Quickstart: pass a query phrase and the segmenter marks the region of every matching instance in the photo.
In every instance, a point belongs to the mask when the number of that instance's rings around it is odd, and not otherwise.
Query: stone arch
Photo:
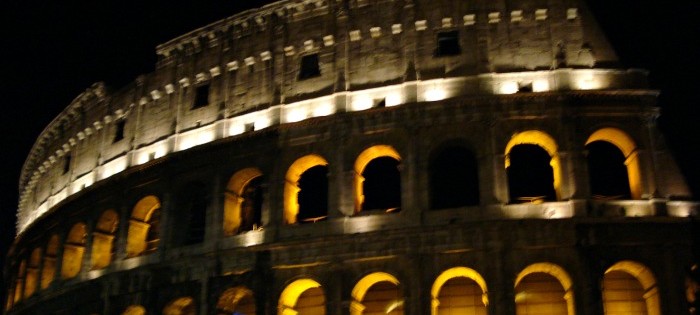
[[[61,272],[62,278],[69,279],[78,275],[81,269],[85,250],[87,231],[86,225],[81,222],[73,225],[66,238],[64,245]]]
[[[472,150],[463,145],[449,144],[440,147],[432,152],[429,160],[430,165],[428,171],[429,175],[430,209],[440,209],[479,205],[479,189],[478,166],[476,158]]]
[[[367,208],[367,193],[375,193],[372,191],[365,191],[368,184],[373,185],[373,182],[367,181],[365,172],[369,166],[374,162],[381,162],[381,159],[386,159],[386,162],[394,162],[396,169],[401,161],[401,157],[397,151],[391,146],[387,145],[376,145],[366,149],[359,154],[354,165],[355,212],[356,214],[364,210],[372,210],[371,207]],[[382,188],[380,194],[395,190],[394,194],[398,194],[398,200],[389,202],[390,204],[382,206],[387,212],[400,210],[401,204],[401,182],[400,173],[398,169],[394,170],[388,170],[388,175],[381,184]],[[376,165],[380,168],[387,169],[393,166],[388,165]]]
[[[146,315],[146,311],[144,307],[140,305],[132,305],[128,307],[125,310],[121,315]]]
[[[598,130],[592,133],[586,141],[585,145],[588,146],[597,141],[603,141],[611,144],[618,148],[624,157],[624,164],[626,168],[628,177],[627,179],[631,196],[634,199],[640,199],[642,194],[641,173],[637,147],[635,141],[625,132],[617,128],[607,127]]]
[[[312,279],[305,278],[296,280],[285,287],[280,296],[278,304],[278,315],[301,315],[308,314],[321,315],[325,314],[325,295],[320,284]]]
[[[154,251],[157,249],[160,239],[159,234],[160,212],[161,203],[159,199],[153,195],[149,195],[139,200],[133,208],[129,226],[126,250],[127,257],[133,257],[141,255],[145,253]]]
[[[285,177],[284,196],[284,219],[286,224],[294,224],[298,222],[298,218],[300,207],[298,196],[301,190],[299,186],[299,181],[304,173],[313,167],[322,166],[327,167],[328,163],[324,158],[318,155],[312,154],[297,159],[288,169]]]
[[[261,218],[262,198],[262,190],[261,183],[255,183],[256,179],[262,179],[263,174],[259,169],[250,167],[240,170],[231,177],[226,187],[224,205],[224,222],[223,224],[224,234],[228,236],[237,234],[239,232],[253,230],[262,226]],[[249,204],[253,209],[253,214],[243,210],[248,208]],[[247,191],[253,189],[252,195]]]
[[[659,293],[655,277],[649,268],[640,263],[632,261],[620,261],[606,270],[603,280],[603,301],[605,314],[617,314],[616,311],[620,309],[629,309],[635,307],[638,309],[646,309],[646,312],[630,313],[626,314],[636,314],[661,315]]]
[[[517,276],[515,280],[515,291],[516,313],[519,315],[534,314],[538,314],[537,309],[530,309],[531,304],[537,307],[545,307],[553,312],[547,314],[560,314],[575,315],[575,309],[573,287],[573,281],[566,271],[558,265],[551,263],[535,263],[524,268]]]
[[[459,297],[460,303],[459,307],[452,307],[448,306],[447,313],[453,308],[457,310],[462,310],[470,314],[487,314],[486,308],[488,305],[488,292],[485,281],[481,275],[473,269],[465,267],[455,267],[446,270],[438,276],[433,284],[431,291],[431,314],[434,315],[442,314],[441,309],[444,304],[440,301],[442,290],[450,281],[461,278],[469,281],[465,286],[455,287],[460,292]]]
[[[550,157],[549,165],[552,169],[553,185],[556,200],[560,200],[562,195],[561,186],[562,171],[560,159],[558,153],[558,147],[555,140],[551,136],[544,132],[537,130],[529,130],[514,134],[506,145],[505,152],[505,168],[508,170],[511,166],[511,157],[510,155],[514,147],[521,145],[534,145],[544,150]]]
[[[169,228],[177,233],[171,233],[170,241],[173,246],[187,246],[202,243],[204,240],[206,229],[206,214],[208,206],[208,199],[206,185],[199,181],[191,181],[179,188],[174,206],[176,209],[171,217]]]
[[[256,308],[254,296],[252,291],[245,287],[240,286],[227,289],[220,296],[217,303],[217,314],[224,315],[234,314],[249,315],[256,315]]]
[[[119,222],[119,216],[117,212],[113,210],[105,210],[100,216],[95,226],[93,234],[91,258],[91,268],[94,270],[103,269],[109,266],[113,260],[114,254],[114,241]]]
[[[24,297],[27,298],[33,295],[36,291],[38,285],[39,273],[39,269],[41,261],[41,248],[35,248],[31,253],[28,263],[26,273],[25,283],[24,290]]]
[[[26,259],[23,259],[19,264],[17,269],[15,283],[15,289],[13,293],[14,297],[14,302],[15,304],[19,302],[23,299],[23,294],[25,282],[26,272],[27,266]]]
[[[181,297],[173,300],[166,305],[163,310],[163,315],[196,315],[197,311],[195,302],[193,298],[189,297]]]
[[[350,306],[350,315],[360,315],[371,312],[376,308],[382,308],[384,313],[394,315],[403,314],[403,299],[399,287],[399,281],[393,275],[382,272],[375,272],[365,276],[356,284],[351,293],[352,299]],[[369,292],[374,289],[378,289],[379,294],[367,294],[376,292]],[[368,299],[368,295],[372,296]]]
[[[41,289],[46,289],[54,281],[56,270],[57,257],[58,253],[59,243],[58,235],[53,234],[49,239],[47,243],[44,257],[43,266],[41,274]]]

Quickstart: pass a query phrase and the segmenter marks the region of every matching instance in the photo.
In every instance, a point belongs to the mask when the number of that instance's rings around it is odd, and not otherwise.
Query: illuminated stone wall
[[[96,83],[75,99],[40,135],[25,164],[20,182],[19,233],[8,259],[5,310],[6,314],[229,314],[234,311],[262,314],[442,314],[467,310],[479,314],[539,314],[544,310],[567,314],[605,314],[645,306],[647,314],[683,314],[687,305],[682,289],[687,269],[697,263],[692,239],[700,204],[694,202],[656,126],[658,92],[647,89],[645,71],[616,69],[616,57],[580,1],[437,1],[321,0],[317,1],[281,1],[213,23],[157,47],[157,70],[116,91]],[[628,195],[597,194],[589,163],[596,153],[589,145],[602,141],[620,156],[621,181]],[[533,149],[545,160],[537,162],[546,185],[514,175],[524,162],[518,152],[523,148]],[[469,191],[471,197],[447,206],[433,207],[437,189],[446,185]],[[366,206],[366,200],[396,190],[396,199],[386,206]],[[462,166],[472,178],[437,185]],[[364,174],[375,167],[391,170],[385,178]],[[441,152],[456,153],[458,161],[436,162]],[[530,185],[543,189],[516,194],[516,186]],[[326,196],[320,204],[308,202],[309,193]],[[307,183],[308,173],[320,166],[321,173]]]

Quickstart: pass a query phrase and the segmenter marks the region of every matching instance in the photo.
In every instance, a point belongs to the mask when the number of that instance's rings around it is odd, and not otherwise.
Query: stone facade
[[[154,72],[115,92],[98,83],[81,94],[41,134],[21,171],[17,239],[9,255],[6,312],[12,314],[222,314],[254,308],[257,314],[371,314],[375,304],[388,303],[386,313],[429,314],[454,309],[503,314],[541,314],[534,304],[555,310],[555,301],[533,302],[542,287],[534,279],[555,279],[554,296],[560,291],[565,314],[612,314],[611,308],[646,306],[648,314],[687,314],[686,271],[694,265],[693,218],[700,207],[691,197],[655,125],[657,92],[648,89],[645,71],[616,69],[616,57],[582,1],[320,0],[316,1],[281,1],[219,21],[156,47],[160,59]],[[473,201],[437,207],[441,169],[469,172],[459,162],[452,165],[435,162],[458,148],[474,160],[473,186],[464,186],[458,181],[447,186],[472,187]],[[623,157],[627,195],[599,194],[591,158],[595,142],[611,143]],[[516,194],[517,149],[530,146],[545,152],[550,194]],[[397,188],[396,206],[367,207],[373,196],[371,170],[381,158],[398,164],[396,185],[385,176],[384,188]],[[321,210],[309,208],[307,178],[316,167],[324,170],[327,195]],[[644,300],[614,303],[609,283],[638,283]],[[451,279],[472,280],[482,292],[472,306],[457,306],[463,288]],[[456,292],[457,298],[445,299],[441,292]]]

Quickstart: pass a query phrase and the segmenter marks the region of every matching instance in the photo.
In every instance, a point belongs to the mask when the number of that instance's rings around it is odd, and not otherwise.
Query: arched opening
[[[392,147],[387,145],[376,145],[365,150],[359,155],[355,163],[354,169],[355,173],[355,209],[356,213],[368,210],[383,210],[387,212],[401,211],[401,176],[399,168],[401,158],[397,151]]]
[[[205,234],[206,220],[206,212],[208,203],[205,185],[199,182],[190,182],[181,188],[177,196],[176,211],[172,218],[173,226],[173,231],[177,231],[177,233],[172,233],[172,244],[175,246],[184,246],[196,244],[203,242]]]
[[[41,259],[41,249],[35,248],[32,252],[29,261],[26,272],[25,284],[24,289],[24,297],[27,298],[33,295],[36,291],[38,284],[39,274],[39,270]]]
[[[85,223],[78,223],[73,226],[69,232],[64,245],[61,272],[62,278],[67,279],[77,276],[81,269],[85,248],[87,232]]]
[[[685,283],[685,293],[688,304],[690,315],[696,315],[700,314],[700,268],[697,264],[693,264],[688,270]]]
[[[310,279],[299,279],[288,285],[281,293],[278,305],[278,315],[323,315],[326,313],[325,300],[325,295],[319,283]]]
[[[444,271],[434,282],[431,292],[431,315],[448,314],[466,314],[487,315],[488,298],[486,284],[482,276],[472,269],[464,267],[456,267]]]
[[[217,314],[222,315],[228,315],[232,314],[243,315],[256,315],[256,309],[254,297],[252,291],[244,287],[235,287],[226,290],[221,295],[217,303]]]
[[[156,250],[160,241],[159,231],[160,215],[160,200],[156,197],[151,195],[143,198],[134,206],[129,224],[129,229],[128,234],[126,251],[127,257],[133,257],[152,252]]]
[[[26,260],[22,260],[19,265],[17,270],[15,283],[14,302],[15,304],[22,300],[26,274]]]
[[[230,179],[226,188],[224,207],[224,235],[234,235],[238,233],[243,232],[260,229],[262,226],[262,212],[264,189],[264,180],[261,171],[256,168],[246,168],[235,173]]]
[[[180,297],[170,302],[163,310],[163,315],[195,315],[197,311],[195,302],[194,302],[193,298],[189,297]]]
[[[589,178],[592,198],[607,199],[641,199],[641,176],[636,143],[624,132],[616,128],[603,128],[593,133],[586,142],[588,153]]]
[[[47,244],[44,258],[42,271],[41,278],[41,289],[46,289],[53,281],[55,276],[56,270],[56,266],[59,243],[58,236],[56,235],[52,235],[49,240]]]
[[[660,308],[659,294],[655,278],[651,271],[643,265],[632,261],[623,261],[615,264],[606,271],[603,280],[603,298],[604,310],[606,315],[661,315]]]
[[[102,269],[108,267],[113,260],[115,253],[114,240],[119,221],[118,214],[113,210],[106,210],[101,215],[95,226],[93,236],[91,258],[91,267],[93,270]]]
[[[364,277],[356,284],[352,291],[352,300],[350,306],[350,315],[375,315],[384,314],[399,315],[404,314],[403,306],[404,300],[398,286],[399,282],[395,277],[389,274],[381,272],[375,272]]]
[[[550,263],[536,263],[525,268],[517,277],[515,283],[515,291],[516,315],[575,315],[574,298],[571,277],[560,267]]]
[[[429,169],[430,201],[430,209],[440,209],[479,205],[479,186],[477,162],[473,153],[467,148],[460,146],[451,146],[440,149],[431,159]]]
[[[554,201],[560,198],[561,171],[556,142],[548,135],[540,131],[525,131],[514,135],[508,143],[505,152],[505,165],[508,179],[509,197],[511,203],[539,203],[545,201]]]
[[[139,305],[132,305],[128,307],[127,307],[125,311],[121,314],[124,315],[146,315],[146,311],[144,307]]]
[[[327,168],[328,162],[320,156],[316,155],[308,155],[296,160],[289,168],[285,177],[284,202],[284,218],[286,224],[295,224],[302,220],[316,221],[326,218],[328,211],[328,201],[327,192],[328,188],[327,177]],[[302,182],[302,176],[306,177]]]
[[[328,213],[328,166],[319,165],[308,169],[301,176],[298,181],[299,192],[298,195],[299,212],[297,215],[297,222],[302,223],[313,223],[326,218]]]

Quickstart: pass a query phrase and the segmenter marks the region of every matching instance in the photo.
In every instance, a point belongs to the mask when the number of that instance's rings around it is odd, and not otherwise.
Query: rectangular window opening
[[[461,54],[461,49],[459,41],[459,31],[449,31],[447,32],[441,32],[437,34],[437,47],[435,53],[435,57],[448,56],[452,56]]]
[[[210,90],[209,88],[209,84],[202,84],[204,85],[197,86],[195,90],[195,97],[192,109],[194,109],[206,106],[209,104],[209,94]]]
[[[67,174],[69,172],[71,164],[71,156],[70,154],[66,154],[64,160],[63,170],[63,174]]]
[[[126,120],[124,119],[119,119],[115,124],[115,131],[113,140],[113,144],[123,139],[124,137],[125,126]]]
[[[319,58],[318,54],[310,54],[302,57],[298,79],[303,80],[311,78],[320,76],[321,75],[319,63]]]
[[[255,128],[254,123],[248,123],[244,125],[244,132],[251,132],[255,130]]]

